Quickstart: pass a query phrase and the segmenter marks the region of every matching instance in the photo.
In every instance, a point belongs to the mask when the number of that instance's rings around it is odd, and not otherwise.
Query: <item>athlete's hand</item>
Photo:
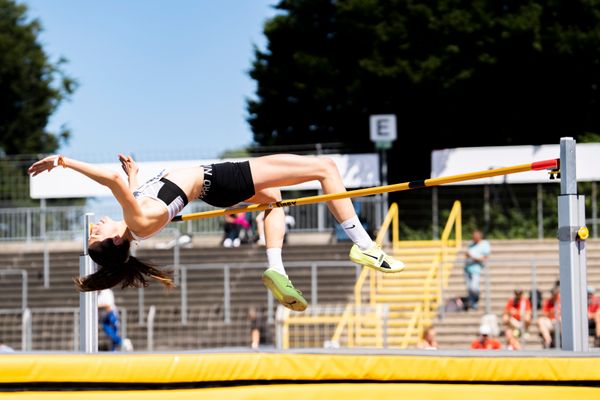
[[[138,174],[139,170],[139,168],[137,164],[134,159],[130,156],[126,156],[122,154],[118,155],[120,162],[121,160],[121,165],[125,173],[129,176],[134,176]]]
[[[33,177],[45,171],[50,171],[54,168],[59,165],[59,159],[63,156],[57,155],[52,155],[38,161],[31,165],[28,169],[28,173]]]

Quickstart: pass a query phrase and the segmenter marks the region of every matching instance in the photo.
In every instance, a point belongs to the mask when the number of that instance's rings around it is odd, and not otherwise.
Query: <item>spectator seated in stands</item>
[[[558,287],[554,287],[551,291],[551,297],[543,302],[542,313],[538,318],[537,323],[540,334],[542,338],[544,348],[558,347],[558,343],[555,342],[555,330],[560,322],[560,290]]]
[[[522,348],[521,344],[518,338],[509,330],[505,332],[506,348],[508,350],[521,350]]]
[[[250,228],[250,225],[245,216],[245,213],[239,213],[237,214],[233,214],[225,215],[225,219],[224,228],[225,238],[223,242],[223,247],[239,247],[241,243],[240,233],[243,229],[245,230]]]
[[[481,325],[479,332],[479,337],[471,343],[471,349],[496,350],[502,347],[500,342],[496,339],[490,337],[492,330],[488,325]]]
[[[434,326],[429,326],[424,329],[420,339],[417,344],[417,348],[427,350],[437,350],[438,347],[436,339],[436,334]]]
[[[514,289],[514,296],[507,301],[502,317],[502,321],[505,328],[505,333],[508,342],[512,337],[519,338],[528,331],[532,316],[532,308],[528,297],[526,297],[521,289]]]
[[[600,347],[600,299],[594,295],[595,291],[594,287],[587,287],[588,311],[588,317],[589,335],[594,337],[594,347]]]
[[[252,307],[249,310],[248,317],[250,321],[251,339],[251,349],[258,349],[260,345],[264,345],[268,343],[267,331],[264,319],[258,312],[256,308]]]

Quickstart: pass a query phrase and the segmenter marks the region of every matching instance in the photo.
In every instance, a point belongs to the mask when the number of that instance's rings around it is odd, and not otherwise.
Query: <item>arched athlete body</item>
[[[198,198],[216,207],[230,207],[240,202],[265,203],[281,201],[280,187],[293,185],[313,180],[319,181],[324,194],[346,191],[335,163],[327,157],[304,156],[282,154],[254,158],[244,162],[234,163],[228,162],[202,166],[184,168],[161,173],[140,186],[137,176],[139,169],[132,157],[119,155],[122,167],[128,177],[128,183],[116,172],[59,155],[49,156],[33,164],[28,170],[33,177],[58,166],[72,169],[109,188],[123,210],[123,220],[117,221],[104,217],[93,227],[88,245],[90,255],[99,266],[98,271],[87,277],[76,278],[78,290],[99,290],[117,285],[138,287],[146,284],[146,276],[159,280],[167,286],[173,286],[170,276],[159,269],[130,255],[129,250],[131,240],[144,240],[158,233],[183,209],[189,200]],[[265,212],[264,222],[268,267],[262,277],[264,283],[284,306],[297,311],[305,310],[307,303],[298,290],[294,288],[285,271],[281,254],[285,231],[284,210],[279,207]],[[349,199],[328,201],[328,208],[354,243],[350,252],[350,259],[357,263],[386,272],[400,272],[405,264],[387,255],[369,236],[361,224]]]

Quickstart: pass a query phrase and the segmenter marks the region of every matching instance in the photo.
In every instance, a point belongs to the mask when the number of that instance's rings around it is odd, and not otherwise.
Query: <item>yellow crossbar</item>
[[[171,222],[185,221],[197,219],[217,217],[242,212],[253,212],[276,208],[303,205],[348,198],[359,197],[391,192],[405,191],[420,188],[437,186],[459,182],[536,170],[553,169],[558,168],[559,160],[557,159],[543,161],[500,168],[486,170],[462,174],[401,183],[329,194],[318,195],[270,203],[258,204],[242,207],[215,210],[181,215],[174,218]]]

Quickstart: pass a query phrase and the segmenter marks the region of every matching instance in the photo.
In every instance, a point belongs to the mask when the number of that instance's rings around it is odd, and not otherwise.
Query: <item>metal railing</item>
[[[377,236],[376,241],[380,245],[387,237],[391,226],[392,248],[394,254],[408,254],[415,260],[414,250],[418,254],[424,252],[426,256],[417,256],[429,264],[422,287],[415,288],[411,297],[416,302],[408,314],[408,321],[402,334],[402,340],[398,343],[403,349],[420,334],[424,326],[431,321],[438,308],[442,303],[442,290],[447,284],[450,271],[454,263],[448,261],[457,254],[462,242],[461,205],[457,200],[452,208],[440,240],[428,241],[413,241],[399,242],[399,227],[398,208],[395,203],[391,205]],[[386,300],[377,300],[380,293],[389,293],[389,277],[370,268],[363,267],[354,287],[354,302],[348,304],[344,311],[334,315],[318,316],[291,314],[284,311],[280,316],[284,319],[278,323],[282,326],[281,335],[281,346],[286,349],[290,343],[289,336],[290,326],[297,324],[305,326],[311,324],[311,320],[316,324],[337,321],[331,343],[339,343],[339,338],[346,332],[346,345],[352,347],[357,345],[383,347],[381,329],[385,330],[387,339],[387,328],[390,303]],[[380,328],[381,320],[385,321],[385,328]],[[402,290],[392,296],[402,295]],[[454,232],[454,239],[449,238]],[[368,300],[363,300],[367,293]],[[374,330],[378,333],[373,335]]]
[[[353,306],[350,302],[345,308],[343,312],[324,317],[312,315],[294,315],[292,319],[290,312],[286,310],[281,311],[278,321],[278,347],[285,349],[289,348],[290,344],[290,326],[297,324],[304,326],[326,323],[334,324],[335,328],[333,334],[329,343],[339,344],[342,333],[346,330],[347,346],[353,347],[355,343],[355,332],[358,331],[358,326],[363,323],[365,318],[370,321],[376,321],[372,311],[376,306],[372,303],[369,308],[362,304],[361,297],[364,283],[368,275],[368,268],[362,266],[362,270],[358,276],[354,291],[355,302]],[[390,206],[390,211],[387,215],[379,231],[376,242],[381,244],[387,233],[388,227],[393,223],[394,229],[392,230],[393,238],[393,243],[397,242],[398,227],[397,206],[395,203]]]
[[[8,309],[0,310],[0,318],[2,322],[0,326],[0,332],[7,342],[15,344],[17,335],[20,340],[22,351],[41,350],[68,350],[77,351],[79,340],[78,328],[79,324],[78,317],[80,311],[76,308],[66,308],[42,308]]]
[[[187,324],[189,303],[188,298],[188,283],[190,271],[199,271],[214,270],[223,271],[223,300],[224,320],[225,324],[231,322],[230,312],[231,308],[231,269],[252,269],[263,270],[266,264],[259,262],[253,263],[237,263],[182,265],[178,266],[179,271],[181,291],[180,296],[181,320],[181,324]],[[291,268],[310,268],[310,301],[311,307],[316,307],[318,302],[319,295],[318,286],[318,272],[324,268],[339,267],[349,267],[354,269],[355,277],[360,272],[360,266],[349,261],[334,261],[319,260],[315,261],[289,261],[285,263],[286,269]],[[268,307],[268,322],[274,322],[273,307]],[[267,291],[268,303],[273,305],[273,300],[271,292]]]
[[[21,311],[27,309],[28,303],[28,274],[26,270],[22,269],[2,269],[0,272],[0,277],[12,275],[16,275],[21,277]]]
[[[0,241],[27,241],[42,240],[46,238],[50,240],[74,240],[79,238],[83,229],[82,221],[82,217],[85,213],[84,207],[80,206],[56,206],[58,207],[33,208],[35,207],[15,208],[6,208],[0,209]]]
[[[44,350],[79,351],[79,342],[80,338],[79,331],[79,308],[71,307],[37,308],[13,309],[0,309],[0,337],[13,347],[20,342],[20,351]],[[127,334],[127,309],[119,308],[121,326],[120,335],[125,338]]]
[[[83,216],[95,207],[85,206],[56,206],[47,207],[0,208],[0,241],[27,241],[25,242],[48,240],[79,240],[83,229]],[[330,231],[335,225],[334,219],[327,211],[327,205],[323,203],[287,208],[287,213],[294,218],[295,224],[289,229],[294,232],[321,232]],[[381,219],[381,199],[377,197],[366,197],[353,200],[361,218],[373,226],[379,226]],[[189,221],[173,225],[183,232],[197,234],[220,234],[223,230],[221,218],[211,218],[200,220]],[[119,220],[123,213],[118,205],[93,210],[96,215],[107,215]],[[201,202],[194,202],[187,205],[186,212],[199,212],[211,210],[215,208]],[[173,235],[165,232],[166,236]]]
[[[0,336],[5,344],[15,348],[18,342],[22,351],[26,351],[31,350],[31,313],[29,309],[22,310],[20,309],[0,309],[0,331]]]
[[[276,333],[276,344],[278,349],[287,349],[291,347],[314,347],[337,348],[341,346],[351,347],[364,345],[360,338],[353,330],[357,326],[363,326],[363,331],[369,329],[369,335],[375,338],[374,347],[387,347],[387,305],[378,303],[375,307],[368,305],[363,305],[356,309],[352,303],[347,304],[328,304],[311,307],[310,313],[296,315],[290,319],[291,311],[280,305],[277,310]]]
[[[333,347],[342,346],[385,346],[410,344],[415,331],[420,331],[426,321],[421,316],[427,314],[427,301],[419,302],[406,325],[412,327],[412,333],[406,330],[401,334],[390,331],[389,317],[391,313],[386,304],[377,303],[372,307],[368,301],[357,309],[353,303],[339,305],[318,303],[319,273],[329,267],[353,267],[355,275],[361,270],[350,262],[322,261],[313,264],[309,262],[295,262],[291,268],[303,267],[310,270],[311,282],[309,286],[317,296],[316,302],[311,293],[311,306],[304,314],[295,314],[293,320],[287,317],[290,313],[284,310],[278,311],[279,318],[270,317],[276,322],[277,343],[283,348],[300,345]],[[199,330],[200,326],[207,329],[218,324],[217,332],[224,336],[212,344],[222,346],[239,345],[240,341],[234,337],[244,336],[248,330],[246,322],[247,307],[234,304],[227,305],[225,301],[210,311],[208,305],[187,307],[187,324],[181,324],[180,308],[159,308],[152,306],[144,311],[145,323],[137,326],[135,311],[128,320],[126,308],[120,308],[122,336],[126,338],[129,321],[139,349],[154,350],[158,348],[180,349],[206,347],[202,332],[216,332]],[[24,310],[18,309],[0,310],[0,336],[10,345],[23,350],[78,350],[78,309],[74,308],[28,308]],[[555,282],[549,280],[549,268],[555,265],[558,272],[558,259],[547,257],[534,258],[509,258],[490,261],[483,271],[482,282],[485,286],[481,297],[488,314],[493,313],[500,316],[502,309],[512,290],[504,275],[493,275],[489,272],[503,264],[518,265],[521,269],[520,278],[514,280],[516,286],[535,294],[538,289],[542,288],[545,295]],[[264,268],[261,263],[242,265],[229,264],[229,269],[240,268]],[[532,322],[538,318],[537,295],[532,297]],[[361,341],[359,333],[368,334],[377,339],[371,342]],[[223,265],[201,266],[198,271],[220,268],[224,270]],[[269,307],[265,307],[264,315],[274,309],[272,301]],[[186,343],[186,337],[193,337],[193,341]],[[545,273],[540,275],[540,266],[544,267]],[[431,287],[436,286],[436,280],[432,280]],[[453,264],[462,267],[462,262]],[[429,317],[433,318],[432,308]],[[499,283],[505,284],[500,289]]]

